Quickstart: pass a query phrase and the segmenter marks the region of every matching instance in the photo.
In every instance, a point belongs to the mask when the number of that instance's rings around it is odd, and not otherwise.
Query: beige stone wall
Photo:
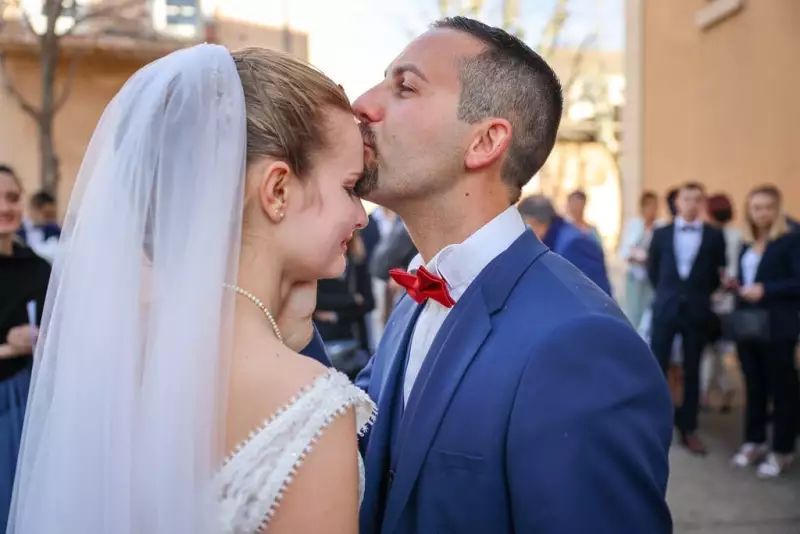
[[[76,75],[70,97],[55,120],[55,146],[61,162],[62,180],[59,193],[60,198],[67,200],[74,177],[77,173],[85,148],[106,105],[126,80],[139,67],[137,63],[84,61],[81,65]],[[22,111],[12,96],[2,90],[0,97],[0,161],[9,164],[16,169],[28,191],[35,191],[39,186],[38,136],[35,122]],[[33,58],[15,58],[8,62],[15,85],[34,103],[39,100],[39,63]],[[59,77],[63,80],[65,72]],[[60,208],[65,208],[65,201]]]
[[[709,5],[709,0],[655,1],[629,0],[629,6],[637,2],[643,5],[641,63],[632,67],[642,69],[642,109],[641,186],[661,192],[685,180],[701,180],[713,192],[726,190],[740,207],[747,192],[753,185],[763,182],[773,182],[785,192],[788,211],[800,216],[800,0],[762,0],[745,2],[739,12],[707,29],[696,27],[694,16]],[[629,78],[636,73],[629,63]]]
[[[97,122],[106,106],[128,78],[146,62],[154,58],[143,58],[141,54],[114,54],[113,50],[95,52],[80,62],[69,98],[55,120],[55,145],[61,165],[61,182],[59,187],[60,211],[64,212],[72,185]],[[15,168],[29,193],[39,188],[39,170],[37,130],[34,121],[24,113],[13,97],[2,89],[3,83],[0,79],[0,161]],[[221,20],[217,27],[217,41],[233,50],[248,46],[283,48],[284,39],[281,29],[250,25],[242,22]],[[39,62],[35,56],[23,50],[9,54],[8,67],[14,84],[33,104],[39,100],[40,82]],[[308,40],[305,34],[293,34],[292,53],[307,59]],[[67,65],[66,60],[58,78],[62,81],[66,77]]]

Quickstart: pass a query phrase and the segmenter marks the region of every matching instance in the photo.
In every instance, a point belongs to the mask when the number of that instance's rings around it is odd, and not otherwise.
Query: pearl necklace
[[[249,291],[245,290],[238,286],[230,284],[223,284],[226,288],[230,289],[252,301],[264,314],[268,320],[276,336],[280,343],[284,343],[282,334],[274,317],[261,300]]]

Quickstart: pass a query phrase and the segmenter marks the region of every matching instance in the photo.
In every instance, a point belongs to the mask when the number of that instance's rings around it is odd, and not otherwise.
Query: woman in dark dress
[[[800,391],[795,356],[800,327],[800,234],[790,231],[782,210],[780,191],[772,186],[763,186],[752,190],[747,199],[746,223],[744,245],[739,256],[738,280],[727,280],[727,285],[738,290],[737,310],[748,310],[750,314],[765,316],[758,334],[749,339],[737,339],[737,349],[746,388],[746,399],[743,444],[733,460],[734,465],[742,467],[758,464],[757,475],[761,478],[774,478],[780,476],[793,461],[796,448],[797,402]],[[768,408],[771,401],[773,406],[771,443],[767,442]]]
[[[14,477],[31,374],[33,345],[37,331],[28,318],[28,302],[36,302],[36,324],[40,322],[51,268],[48,263],[19,242],[16,237],[22,222],[22,189],[18,180],[12,173],[3,170],[0,174],[0,532],[5,532],[13,486]]]

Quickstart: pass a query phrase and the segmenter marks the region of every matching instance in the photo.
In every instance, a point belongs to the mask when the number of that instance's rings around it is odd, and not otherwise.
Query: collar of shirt
[[[701,230],[703,225],[702,221],[698,219],[692,222],[685,221],[682,217],[678,216],[675,220],[675,225],[676,229],[681,230],[685,228],[691,228],[695,230]]]
[[[469,285],[489,263],[508,248],[523,232],[528,231],[523,220],[515,206],[511,206],[478,230],[461,243],[447,246],[434,256],[426,266],[429,271],[442,277],[447,284],[450,296],[457,302]],[[419,254],[410,262],[408,270],[413,271],[423,264],[422,258]]]

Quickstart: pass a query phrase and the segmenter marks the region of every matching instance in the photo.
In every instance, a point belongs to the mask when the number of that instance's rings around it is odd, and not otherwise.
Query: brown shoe
[[[689,434],[681,437],[681,444],[691,453],[695,455],[701,456],[705,456],[707,454],[707,450],[705,446],[701,440],[694,434]]]

